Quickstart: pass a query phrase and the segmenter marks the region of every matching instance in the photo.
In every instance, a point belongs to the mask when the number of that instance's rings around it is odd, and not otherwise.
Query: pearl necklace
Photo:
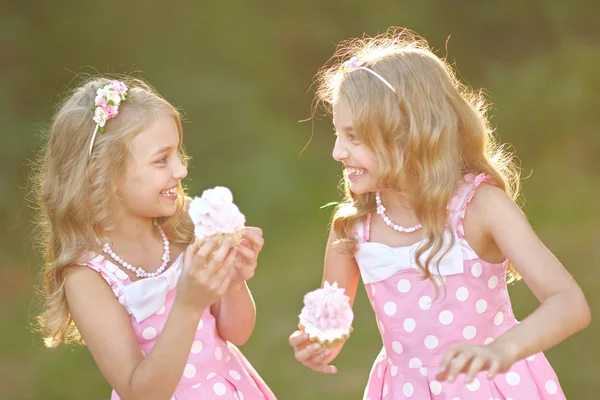
[[[380,192],[378,191],[376,194],[376,211],[388,226],[399,232],[410,233],[422,228],[422,226],[420,223],[408,228],[395,224],[385,213],[386,209],[382,204]]]
[[[138,278],[156,277],[157,276],[164,272],[170,260],[170,247],[168,239],[163,231],[159,225],[155,222],[154,224],[159,230],[163,240],[164,252],[162,256],[162,263],[155,272],[150,273],[146,271],[140,267],[136,267],[128,263],[116,254],[111,248],[108,242],[104,244],[103,251],[107,254],[114,260],[122,266],[127,269],[135,273]]]

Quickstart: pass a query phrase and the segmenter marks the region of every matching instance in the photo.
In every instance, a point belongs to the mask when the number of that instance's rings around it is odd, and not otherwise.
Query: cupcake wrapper
[[[232,237],[232,247],[237,246],[241,241],[243,237],[243,230],[239,230],[231,234],[220,233],[206,237],[198,239],[196,239],[196,243],[199,248],[201,246],[209,240],[213,239],[213,238],[217,239],[218,246],[221,246],[224,241],[227,237]]]
[[[322,340],[317,337],[311,336],[309,334],[309,340],[314,343],[319,343],[322,347],[330,349],[334,348],[342,344],[349,338],[351,333],[354,329],[350,326],[349,333],[341,337],[334,340]],[[306,333],[303,325],[299,323],[298,328],[304,333]]]

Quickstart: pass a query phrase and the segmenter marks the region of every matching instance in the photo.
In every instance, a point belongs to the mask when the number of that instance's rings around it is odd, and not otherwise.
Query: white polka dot
[[[226,388],[224,384],[220,382],[218,382],[213,385],[213,390],[216,395],[221,396],[225,395],[226,391]]]
[[[388,385],[386,384],[384,384],[383,391],[382,396],[383,394],[383,397],[387,396],[388,392]]]
[[[196,374],[196,370],[195,366],[191,364],[187,364],[184,370],[183,375],[187,378],[193,378]]]
[[[509,385],[513,386],[517,386],[520,382],[520,376],[515,372],[509,372],[506,376],[506,380]]]
[[[201,352],[203,348],[203,345],[201,341],[199,340],[195,340],[197,341],[194,341],[191,348],[191,352],[195,354],[197,354]]]
[[[384,334],[385,332],[385,328],[382,321],[379,320],[378,322],[380,329],[381,333]]]
[[[222,358],[222,352],[221,348],[217,346],[215,349],[215,358],[220,361]]]
[[[377,373],[378,378],[381,379],[382,375],[382,370],[381,366],[378,366]]]
[[[376,291],[375,285],[372,284],[371,287],[371,291],[373,297],[374,295],[375,297]]]
[[[494,323],[496,326],[500,326],[502,323],[504,319],[504,316],[502,312],[501,311],[497,313],[494,318]]]
[[[213,372],[212,372],[208,374],[206,378],[208,380],[209,380],[215,377],[216,375],[217,377],[217,374]]]
[[[480,387],[480,383],[478,379],[476,378],[474,378],[471,382],[466,384],[466,386],[468,390],[473,392],[477,391]]]
[[[428,335],[425,339],[424,342],[425,346],[429,349],[431,350],[436,348],[438,345],[438,339],[436,336],[432,335]]]
[[[469,340],[474,338],[476,334],[476,328],[473,326],[468,326],[463,329],[463,336],[464,338]]]
[[[228,355],[226,358],[226,360],[228,363],[231,359],[232,358]]]
[[[391,366],[391,370],[390,368],[391,374],[392,376],[396,376],[398,371],[398,367],[396,366]]]
[[[439,395],[440,394],[442,390],[442,386],[440,382],[436,381],[432,381],[430,384],[430,388],[431,392],[435,395]]]
[[[126,280],[128,277],[128,275],[120,269],[117,269],[115,273],[115,274],[118,278],[122,280]]]
[[[546,391],[550,394],[554,394],[557,392],[558,388],[556,383],[550,380],[545,383],[545,387]]]
[[[203,325],[203,321],[202,318],[199,322],[197,329],[198,330],[202,329]]]
[[[476,302],[476,309],[477,313],[481,314],[485,312],[487,309],[487,301],[483,299],[481,299]]]
[[[244,400],[244,396],[242,392],[240,391],[237,392],[237,393],[239,397],[239,400]]]
[[[412,368],[418,368],[422,367],[422,362],[419,358],[415,357],[409,360],[409,367]]]
[[[465,287],[461,287],[457,290],[456,295],[456,296],[459,301],[464,301],[468,299],[469,293],[468,289]]]
[[[526,358],[527,361],[533,361],[535,359],[535,355],[536,354],[532,355]]]
[[[427,296],[422,296],[419,300],[419,306],[422,310],[426,310],[430,309],[432,304],[432,300],[431,297]]]
[[[458,397],[455,397],[451,400],[462,400]]]
[[[239,400],[239,396],[236,391],[234,394],[234,400]]]
[[[160,309],[156,312],[157,315],[161,315],[164,314],[166,309],[165,310],[165,305],[163,304]]]
[[[414,393],[414,387],[411,383],[407,382],[403,385],[403,392],[404,396],[408,397],[412,397],[412,396]]]
[[[415,320],[411,318],[408,318],[404,320],[403,326],[405,331],[411,333],[409,332],[413,332],[416,326],[416,322]]]
[[[235,380],[241,380],[241,376],[238,372],[234,370],[230,370],[229,373],[230,376]]]
[[[484,344],[485,345],[486,345],[492,342],[493,340],[493,338],[489,337],[485,339]]]
[[[157,335],[157,331],[155,328],[151,327],[146,327],[142,332],[142,337],[145,339],[149,340],[155,338]]]
[[[494,289],[497,287],[499,280],[498,276],[494,275],[488,281],[488,286],[490,289]]]
[[[453,320],[453,315],[450,311],[446,310],[444,311],[442,311],[439,316],[439,321],[444,325],[449,325]]]
[[[396,311],[397,311],[397,307],[395,303],[390,301],[390,302],[385,303],[384,307],[384,311],[386,315],[391,316],[395,315]]]
[[[195,389],[200,387],[201,385],[201,383],[199,383],[194,385],[191,387]]]
[[[476,263],[472,266],[471,271],[472,275],[476,277],[479,277],[482,273],[482,266],[480,263]]]
[[[406,280],[407,279],[403,279],[399,281],[397,285],[398,290],[403,293],[408,293],[406,292],[410,291],[411,287],[410,281]]]
[[[419,367],[419,371],[421,374],[422,375],[426,377],[428,374],[428,368],[424,367],[420,368]]]
[[[403,350],[403,347],[401,343],[397,341],[395,341],[392,343],[392,347],[395,353],[400,354],[402,354]]]

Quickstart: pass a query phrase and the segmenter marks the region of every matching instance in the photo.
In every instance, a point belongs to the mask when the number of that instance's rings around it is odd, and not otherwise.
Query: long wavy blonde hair
[[[38,318],[38,323],[48,347],[55,347],[61,343],[73,341],[81,342],[81,338],[70,314],[64,291],[65,269],[81,262],[88,252],[96,253],[101,250],[95,238],[103,238],[104,234],[115,222],[115,205],[118,200],[114,189],[116,180],[125,171],[131,140],[151,123],[157,115],[169,115],[175,120],[180,140],[180,155],[184,163],[188,160],[183,151],[181,119],[179,112],[144,81],[128,77],[117,77],[129,87],[130,99],[120,104],[118,115],[107,123],[103,134],[97,135],[91,156],[89,152],[90,141],[95,127],[92,109],[97,90],[111,81],[105,77],[88,79],[85,83],[71,92],[60,105],[53,119],[46,146],[34,168],[32,183],[38,206],[37,222],[40,234],[40,245],[45,261],[43,269],[41,289],[44,302],[44,311]],[[157,219],[171,242],[189,244],[193,236],[193,225],[184,209],[185,198],[183,187],[178,185],[177,210],[173,216]]]
[[[448,219],[447,207],[466,173],[487,173],[514,201],[519,194],[519,172],[505,148],[497,144],[487,118],[488,106],[481,93],[475,93],[459,81],[450,65],[435,55],[424,40],[411,31],[392,28],[383,35],[350,40],[340,43],[333,56],[317,74],[317,102],[331,112],[331,106],[339,99],[350,108],[355,130],[363,143],[375,153],[381,173],[378,184],[382,188],[397,190],[407,196],[412,203],[417,217],[422,224],[426,240],[416,254],[416,260],[425,277],[431,278],[428,265],[444,247],[443,236]],[[352,230],[356,223],[375,210],[375,193],[356,195],[350,191],[348,179],[344,178],[345,197],[335,210],[332,225],[341,244],[349,251],[355,251],[357,244]],[[341,62],[356,56],[367,67],[385,78],[395,88],[395,93],[370,72],[358,69],[345,72],[340,68]],[[422,265],[420,257],[429,249],[433,250]],[[519,274],[511,267],[510,278],[517,278]]]

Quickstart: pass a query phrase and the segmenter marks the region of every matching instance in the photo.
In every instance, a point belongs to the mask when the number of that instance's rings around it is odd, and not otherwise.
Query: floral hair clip
[[[128,88],[123,82],[116,80],[112,80],[112,82],[97,90],[97,95],[95,98],[95,103],[92,108],[93,112],[93,119],[96,125],[91,141],[89,149],[89,154],[91,154],[96,136],[98,132],[102,134],[104,131],[104,127],[107,121],[113,118],[117,115],[120,104],[123,101],[129,100],[132,96],[128,96]]]
[[[365,64],[366,63],[358,58],[359,57],[354,56],[348,60],[342,63],[337,69],[341,72],[349,72],[353,70],[357,69]]]
[[[348,73],[358,69],[364,70],[376,77],[390,89],[395,93],[397,92],[392,85],[384,78],[379,74],[373,70],[365,66],[364,67],[365,62],[357,57],[353,56],[348,60],[344,62],[338,67],[338,71],[342,73]]]

